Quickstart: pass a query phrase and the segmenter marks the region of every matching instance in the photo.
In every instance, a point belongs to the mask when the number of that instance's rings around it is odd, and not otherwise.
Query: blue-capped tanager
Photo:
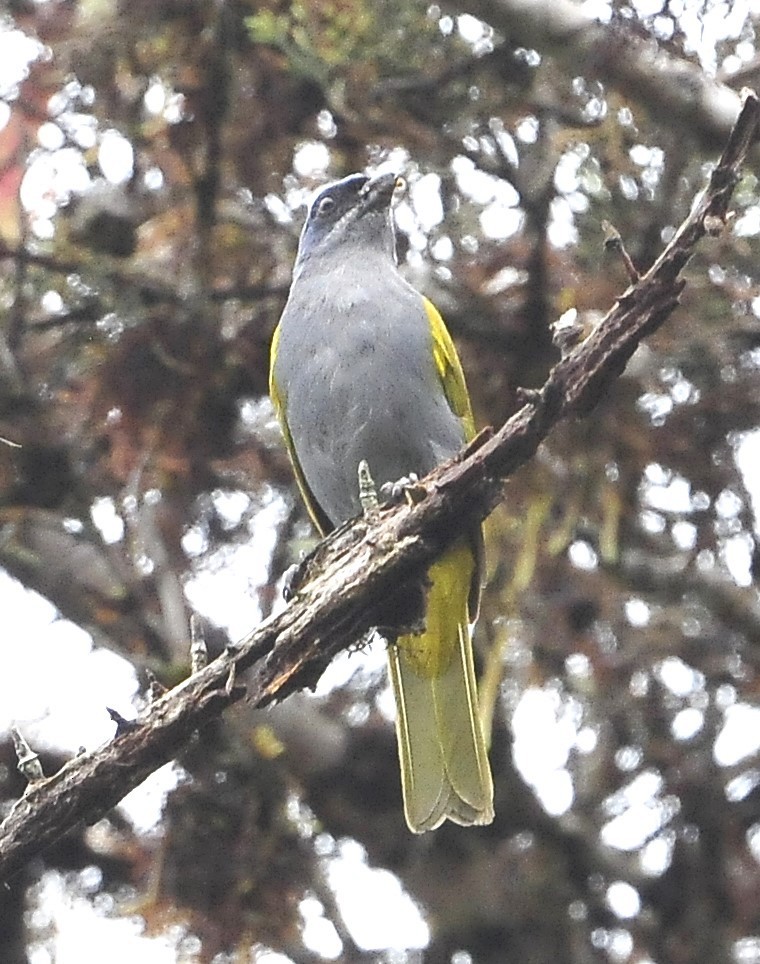
[[[376,486],[424,474],[460,450],[474,434],[473,417],[462,368],[450,336],[437,309],[404,279],[397,267],[391,204],[398,180],[394,174],[371,178],[356,173],[323,189],[311,205],[300,240],[290,293],[271,346],[270,391],[301,492],[317,529],[323,534],[360,512],[358,466],[365,459]],[[390,674],[397,707],[397,731],[406,822],[414,833],[437,828],[446,818],[464,826],[493,821],[492,779],[480,720],[469,625],[477,617],[482,539],[480,528],[457,541],[431,566],[424,633],[402,636],[389,645]]]

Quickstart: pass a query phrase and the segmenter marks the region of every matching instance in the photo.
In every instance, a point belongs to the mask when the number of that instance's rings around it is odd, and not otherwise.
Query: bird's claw
[[[282,584],[282,595],[286,602],[288,602],[293,599],[303,582],[305,574],[305,562],[307,557],[304,553],[298,563],[291,564],[284,572]]]
[[[383,483],[380,488],[380,493],[384,500],[394,503],[400,502],[409,492],[409,490],[414,490],[419,482],[419,476],[415,473],[409,473],[409,475],[402,477],[395,481]]]

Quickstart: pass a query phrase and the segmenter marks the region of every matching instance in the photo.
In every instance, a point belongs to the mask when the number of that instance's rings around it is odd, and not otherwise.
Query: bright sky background
[[[105,649],[96,649],[87,633],[58,616],[52,605],[0,571],[0,593],[6,630],[0,637],[0,729],[16,723],[34,746],[49,745],[74,753],[81,746],[91,749],[111,738],[114,727],[104,708],[108,704],[129,718],[138,684],[131,666]],[[108,901],[94,902],[72,891],[59,873],[48,872],[37,889],[34,926],[50,935],[31,951],[31,964],[79,964],[107,960],[112,964],[163,964],[177,960],[179,933],[146,939],[138,916],[124,916]],[[548,812],[559,817],[571,807],[574,790],[567,764],[571,754],[588,754],[596,748],[596,732],[584,723],[579,703],[550,688],[529,688],[512,709],[516,764]],[[394,875],[369,867],[360,845],[345,840],[327,871],[352,936],[360,948],[386,947],[390,934],[398,947],[424,947],[428,927]],[[274,523],[283,506],[274,498],[257,519],[248,545],[228,551],[224,566],[208,565],[186,588],[194,605],[237,637],[256,624],[255,586],[267,576],[262,562],[272,545]],[[673,843],[667,828],[676,802],[662,795],[663,780],[655,771],[640,771],[635,746],[618,762],[635,774],[611,801],[602,837],[607,845],[625,852],[641,849],[641,866],[654,875],[666,868]],[[79,151],[66,145],[60,128],[51,123],[39,129],[42,151],[23,180],[22,195],[35,234],[51,238],[58,206],[91,183]],[[486,236],[502,239],[519,230],[522,217],[514,189],[476,170],[465,157],[452,164],[460,187],[482,206],[481,225]],[[717,38],[734,34],[750,8],[758,13],[758,3],[736,0],[730,4],[687,3],[683,24],[705,66],[714,70],[713,46]],[[429,231],[443,220],[437,174],[426,174],[411,184],[409,196],[399,207],[396,220],[411,240],[410,267],[422,259]],[[724,702],[724,726],[715,746],[716,763],[730,767],[760,751],[760,708],[739,703],[727,687]],[[674,721],[674,737],[688,740],[703,724],[700,675],[675,656],[659,664],[659,681],[685,703]],[[129,178],[132,168],[132,146],[117,130],[97,131],[86,115],[68,121],[82,149],[97,145],[102,177],[115,185]],[[177,782],[177,767],[164,767],[120,805],[138,827],[147,832],[157,825],[164,795]],[[564,202],[555,207],[551,238],[559,246],[572,240],[572,214],[587,202],[577,183],[580,158],[570,150],[557,171]],[[32,40],[0,26],[0,94],[11,92],[41,48]],[[653,522],[668,512],[687,513],[695,494],[680,480],[652,466],[646,491]],[[341,943],[313,897],[302,904],[305,943],[326,956],[338,957]],[[760,430],[746,434],[736,447],[736,460],[752,498],[756,518],[760,509]],[[320,691],[347,680],[361,659],[376,667],[385,657],[377,645],[367,653],[341,657],[328,672]],[[636,915],[641,904],[637,891],[619,880],[608,887],[607,902],[621,922]],[[302,174],[318,174],[328,169],[330,154],[323,143],[306,142],[297,149],[293,166]],[[749,550],[741,540],[727,541],[724,561],[739,585],[749,584]],[[156,80],[145,95],[146,109],[170,117],[180,109],[177,97]],[[483,26],[473,17],[448,22],[475,46],[484,40]],[[672,390],[650,400],[653,417],[665,416],[682,399]],[[570,563],[584,568],[597,564],[591,546],[578,542],[570,551]],[[104,503],[95,514],[107,539],[118,539],[113,511]],[[646,625],[650,611],[644,602],[633,600],[626,613],[632,625]],[[91,867],[78,876],[81,892],[98,892],[98,872]],[[293,198],[267,198],[274,214],[290,220]],[[567,658],[567,673],[581,676],[591,670],[578,653]],[[606,21],[610,7],[602,0],[588,0],[582,5]],[[384,160],[381,169],[399,169],[409,159],[398,151]],[[443,238],[431,254],[442,265],[452,255]],[[637,10],[647,13],[660,9],[660,0],[635,0]],[[753,787],[737,778],[731,791],[738,800]],[[622,926],[614,938],[623,957],[628,933]],[[534,134],[529,123],[517,135],[528,142]],[[270,953],[259,958],[273,964],[287,959]],[[8,110],[0,102],[0,129],[8,120]],[[161,185],[161,172],[148,172],[155,188]],[[688,544],[690,523],[683,521],[682,537]]]

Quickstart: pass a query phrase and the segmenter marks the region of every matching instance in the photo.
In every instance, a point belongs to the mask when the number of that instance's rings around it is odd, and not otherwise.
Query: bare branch
[[[141,269],[137,270],[114,259],[108,266],[100,270],[101,277],[115,287],[138,291],[147,302],[182,304],[188,300],[176,279],[152,276]],[[30,250],[25,247],[12,247],[0,237],[0,261],[7,260],[23,266],[31,265],[58,274],[81,274],[84,266],[81,262],[60,259],[55,256]],[[289,288],[280,285],[252,284],[211,289],[208,296],[212,302],[243,301],[259,301],[269,299],[285,299]],[[58,315],[44,322],[37,323],[36,327],[58,327],[66,322],[92,321],[97,318],[98,297],[91,297],[86,304],[63,316]]]
[[[684,282],[679,276],[699,239],[726,220],[729,201],[747,151],[758,135],[760,101],[748,94],[722,157],[697,205],[653,266],[625,292],[590,336],[556,365],[545,384],[496,434],[482,433],[461,457],[444,464],[414,487],[425,496],[412,504],[386,506],[335,531],[318,548],[306,566],[309,578],[282,613],[265,621],[237,646],[152,703],[141,718],[100,749],[69,761],[57,774],[30,787],[0,827],[0,878],[6,878],[69,829],[100,817],[150,773],[181,750],[193,732],[247,692],[234,681],[249,669],[247,693],[253,705],[262,706],[315,682],[333,655],[352,644],[384,615],[383,604],[408,581],[418,579],[438,553],[475,520],[484,518],[500,499],[503,480],[531,457],[552,427],[563,418],[590,410],[619,374],[643,337],[657,329],[677,305]]]

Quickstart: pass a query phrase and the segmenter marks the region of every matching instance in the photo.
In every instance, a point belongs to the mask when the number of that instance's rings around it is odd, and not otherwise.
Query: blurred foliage
[[[216,590],[194,591],[201,575],[224,597],[225,577],[252,547],[267,576],[250,590],[265,614],[278,596],[277,579],[311,536],[265,396],[269,340],[284,302],[304,204],[314,187],[355,170],[391,166],[407,176],[410,194],[399,206],[400,252],[410,279],[438,303],[459,343],[479,422],[499,424],[516,409],[518,386],[539,386],[556,356],[549,326],[562,315],[589,329],[628,284],[622,262],[603,250],[603,220],[616,226],[637,266],[649,265],[702,186],[709,156],[691,118],[663,118],[641,91],[605,82],[609,59],[639,43],[671,65],[690,63],[738,88],[760,72],[755,20],[742,8],[708,2],[609,3],[607,58],[571,74],[550,45],[528,50],[461,7],[394,0],[52,0],[20,1],[0,14],[0,49],[13,49],[16,74],[0,74],[0,433],[21,447],[0,446],[0,566],[134,666],[144,687],[148,668],[169,684],[187,672],[190,596],[202,614]],[[760,741],[757,737],[760,625],[756,507],[760,405],[760,195],[753,169],[737,188],[732,229],[700,246],[678,314],[638,352],[609,395],[586,419],[562,426],[505,489],[505,502],[488,522],[488,573],[476,638],[492,728],[497,820],[482,831],[452,827],[415,839],[403,827],[393,735],[379,662],[353,653],[343,665],[351,679],[320,696],[300,695],[264,716],[239,708],[189,747],[157,832],[141,833],[120,812],[74,836],[0,896],[0,959],[19,963],[56,940],[44,930],[44,881],[59,873],[69,891],[174,941],[178,960],[256,960],[272,949],[298,962],[338,956],[344,961],[723,962],[760,961]],[[383,948],[364,948],[352,930],[331,875],[353,840],[370,866],[394,873],[430,927],[424,951],[401,948],[391,919]],[[0,781],[8,802],[21,791],[3,742]],[[225,645],[227,632],[207,619],[211,649]],[[315,909],[331,940],[307,937]],[[367,915],[390,915],[367,891]],[[662,68],[662,85],[679,83],[677,70]]]

